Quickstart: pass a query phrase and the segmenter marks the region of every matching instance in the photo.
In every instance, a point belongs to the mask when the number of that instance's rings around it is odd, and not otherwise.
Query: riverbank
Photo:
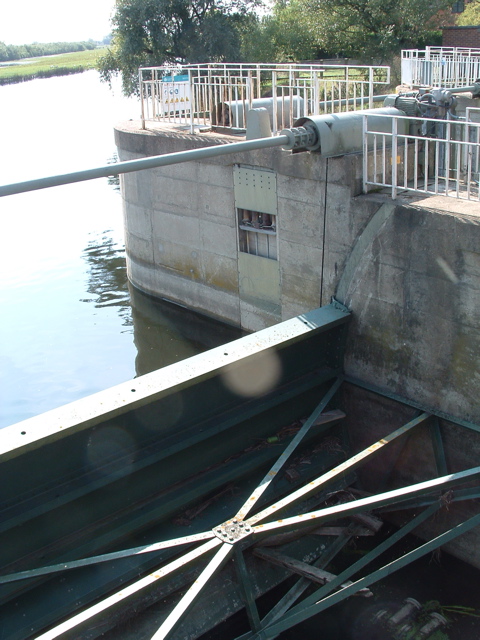
[[[0,65],[0,85],[19,83],[35,79],[69,75],[83,72],[95,68],[99,57],[104,54],[106,48],[103,47],[95,49],[63,54],[29,58],[10,64]]]

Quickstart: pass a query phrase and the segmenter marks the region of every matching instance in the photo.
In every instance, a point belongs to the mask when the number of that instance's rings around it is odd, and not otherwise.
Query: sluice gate
[[[392,423],[385,425],[382,437],[361,450],[350,451],[346,427],[353,389],[376,394],[382,393],[344,376],[343,359],[350,312],[334,301],[327,306],[3,430],[0,434],[1,459],[0,610],[3,637],[12,640],[99,637],[111,629],[120,638],[121,625],[133,617],[141,625],[143,611],[155,610],[156,629],[149,629],[151,638],[197,638],[239,610],[245,609],[250,628],[235,635],[243,640],[273,637],[349,596],[369,597],[377,581],[480,524],[478,512],[432,536],[416,549],[378,568],[378,558],[399,540],[457,501],[474,503],[479,494],[480,466],[451,472],[442,445],[442,430],[449,428],[444,417],[407,404]],[[356,476],[374,458],[381,461],[389,450],[421,429],[430,433],[438,474],[421,482],[367,493]],[[393,516],[403,520],[398,530],[336,576],[329,570],[331,561],[357,537],[377,533],[384,517]],[[258,597],[283,583],[287,584],[267,614],[257,608]],[[477,426],[464,423],[463,428],[478,431]]]

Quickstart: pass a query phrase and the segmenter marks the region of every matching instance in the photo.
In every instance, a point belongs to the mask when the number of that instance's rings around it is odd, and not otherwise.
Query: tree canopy
[[[292,62],[338,56],[356,59],[365,64],[390,62],[394,55],[399,55],[402,48],[422,48],[426,45],[437,44],[438,30],[451,4],[451,0],[276,0],[269,14],[261,16],[254,11],[262,0],[117,0],[113,21],[113,39],[107,54],[101,59],[100,70],[103,78],[109,81],[114,74],[122,72],[124,91],[131,94],[137,87],[137,75],[139,66],[157,66],[170,63],[234,62]]]
[[[475,26],[480,25],[480,2],[474,0],[466,5],[464,11],[458,15],[456,22],[457,26]]]
[[[195,63],[239,60],[241,41],[240,35],[241,25],[247,21],[258,0],[118,0],[112,20],[113,27],[112,42],[108,52],[100,61],[100,71],[103,78],[108,82],[115,73],[122,72],[124,90],[131,94],[136,88],[138,67],[143,66],[156,66],[168,63]]]
[[[332,54],[356,58],[366,62],[373,61],[380,63],[387,61],[394,55],[399,55],[401,48],[421,48],[427,44],[432,44],[435,30],[439,28],[441,19],[441,11],[450,6],[452,0],[300,0],[312,17],[312,23],[315,27],[317,36],[325,48]]]
[[[20,45],[8,45],[0,41],[0,62],[21,60],[26,58],[77,52],[94,49],[98,46],[96,42],[91,40],[84,42],[66,42],[44,43],[36,43]]]

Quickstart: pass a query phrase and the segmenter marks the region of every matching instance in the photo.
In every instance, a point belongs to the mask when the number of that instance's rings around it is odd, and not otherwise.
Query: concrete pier
[[[347,375],[383,391],[383,398],[353,386],[343,399],[354,451],[378,439],[392,426],[412,418],[415,406],[446,416],[438,425],[444,439],[448,470],[454,471],[477,465],[480,454],[480,433],[454,425],[456,421],[480,424],[480,405],[477,400],[480,375],[480,206],[476,203],[438,197],[403,196],[394,201],[381,193],[362,195],[360,154],[326,159],[314,152],[293,154],[275,148],[121,176],[125,213],[128,274],[133,285],[154,296],[169,299],[252,332],[325,304],[334,296],[352,311],[345,365]],[[360,475],[367,490],[376,491],[437,475],[430,431],[425,428],[375,462]],[[209,132],[195,134],[163,125],[142,132],[139,123],[130,122],[117,126],[115,134],[121,160],[232,142],[240,138]],[[479,535],[473,532],[450,548],[458,556],[480,567]],[[245,234],[256,235],[255,213],[267,214],[267,241],[258,234],[256,246],[246,245]],[[452,509],[452,519],[465,516],[461,503]],[[397,403],[396,396],[412,402],[410,406]]]

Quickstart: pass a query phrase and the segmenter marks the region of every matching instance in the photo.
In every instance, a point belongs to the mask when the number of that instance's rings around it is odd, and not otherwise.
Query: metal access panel
[[[234,185],[235,207],[275,215],[277,215],[277,177],[275,172],[263,169],[249,168],[238,165],[234,167]]]

